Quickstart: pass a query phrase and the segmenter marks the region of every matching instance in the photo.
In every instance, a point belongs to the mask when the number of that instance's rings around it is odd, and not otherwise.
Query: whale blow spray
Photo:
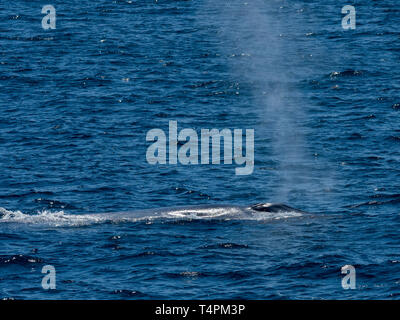
[[[274,196],[274,200],[285,202],[290,201],[290,197],[300,193],[310,193],[325,188],[319,184],[324,180],[312,178],[313,157],[307,154],[304,123],[306,119],[305,105],[299,91],[295,87],[296,79],[299,72],[296,68],[301,64],[297,48],[287,34],[287,26],[292,22],[289,16],[286,22],[281,22],[284,1],[241,1],[233,0],[226,4],[207,2],[218,17],[218,36],[222,44],[220,49],[226,57],[234,76],[251,98],[252,110],[256,109],[258,117],[256,127],[256,146],[267,146],[269,150],[256,154],[256,162],[265,163],[276,170],[262,172],[274,172],[272,185],[268,189],[268,197]]]

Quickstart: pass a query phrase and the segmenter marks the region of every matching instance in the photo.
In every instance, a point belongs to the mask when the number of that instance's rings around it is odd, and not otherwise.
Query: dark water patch
[[[216,271],[185,271],[177,273],[164,273],[165,277],[173,279],[183,279],[190,278],[188,279],[207,278],[221,279],[230,280],[238,280],[249,279],[255,276],[255,272],[251,271],[237,270],[224,272]]]
[[[255,274],[256,272],[249,270],[237,270],[233,271],[230,271],[221,273],[217,273],[216,272],[215,277],[220,278],[233,280],[237,280],[250,279],[255,276]]]
[[[400,136],[390,135],[388,138],[387,136],[387,140],[392,141],[397,143],[400,142]]]
[[[383,157],[377,156],[369,156],[365,158],[366,160],[371,161],[379,161],[384,159]]]
[[[139,291],[134,290],[120,289],[116,289],[111,292],[112,295],[116,295],[122,298],[143,298],[147,295]]]
[[[195,84],[187,85],[186,86],[186,87],[194,89],[196,88],[200,88],[205,87],[207,88],[213,85],[219,82],[218,80],[208,80],[210,81],[199,82]]]
[[[42,196],[54,195],[54,193],[50,191],[40,191],[32,190],[27,192],[16,194],[0,194],[0,198],[23,198],[28,197],[34,195],[44,195]]]
[[[119,235],[114,235],[112,236],[111,236],[107,239],[110,240],[114,240],[112,241],[120,240],[122,237]]]
[[[171,257],[180,256],[177,254],[164,250],[165,251],[147,250],[149,251],[144,251],[131,255],[123,255],[119,257],[119,259],[124,260],[138,258],[157,257]]]
[[[373,198],[381,198],[388,199],[393,198],[400,199],[400,194],[375,194],[368,197]]]
[[[45,206],[46,208],[51,209],[69,209],[74,210],[72,209],[77,209],[75,206],[61,201],[56,200],[52,200],[48,199],[38,198],[39,199],[35,199],[34,202]]]
[[[191,271],[184,271],[186,272],[182,272],[181,271],[180,276],[187,278],[197,278],[203,275],[202,274],[201,272]]]
[[[274,267],[270,272],[277,272],[282,274],[298,274],[298,276],[306,276],[311,279],[329,278],[336,274],[340,271],[341,266],[337,265],[329,265],[325,263],[321,262],[303,262],[299,263],[296,263]]]
[[[357,77],[362,76],[366,74],[366,71],[361,70],[357,70],[349,69],[350,70],[339,71],[335,71],[330,73],[329,76],[332,79],[347,77]]]
[[[359,118],[351,119],[355,121],[362,120],[369,120],[378,118],[373,114],[369,114],[371,115],[367,115]]]
[[[220,244],[215,244],[205,245],[200,248],[204,249],[248,249],[249,247],[249,246],[245,244],[227,243],[218,243]]]
[[[22,240],[27,238],[20,235],[16,234],[6,233],[1,232],[0,235],[0,240]]]
[[[346,207],[350,208],[357,208],[367,206],[382,206],[387,205],[396,204],[400,203],[400,199],[390,199],[392,200],[382,201],[376,201],[376,200],[364,202],[359,204],[356,204],[352,205]]]
[[[357,133],[355,133],[351,134],[348,138],[350,140],[359,140],[363,138],[361,134]]]
[[[173,190],[178,194],[182,195],[186,195],[190,196],[194,198],[211,199],[211,196],[205,193],[200,191],[187,188],[183,187],[175,187]]]
[[[90,193],[107,192],[112,192],[116,190],[116,188],[115,187],[107,186],[97,186],[99,187],[95,187],[86,189],[79,190],[75,190],[73,191],[84,193]]]
[[[125,249],[125,248],[117,244],[105,244],[101,246],[101,248],[108,249],[117,250],[121,250]]]
[[[157,113],[153,116],[160,118],[168,118],[169,116],[168,114],[163,112],[158,112],[160,113]]]
[[[61,283],[67,284],[71,284],[77,282],[74,280],[68,279],[65,279],[61,280]]]
[[[193,279],[201,277],[207,277],[211,276],[210,273],[206,272],[188,271],[182,271],[184,272],[174,273],[164,273],[163,275],[168,278],[175,279],[184,279],[186,278]]]
[[[0,266],[3,265],[15,265],[28,266],[32,264],[37,264],[42,263],[45,261],[44,260],[38,257],[29,256],[20,254],[21,255],[8,255],[10,256],[4,255],[0,255]]]

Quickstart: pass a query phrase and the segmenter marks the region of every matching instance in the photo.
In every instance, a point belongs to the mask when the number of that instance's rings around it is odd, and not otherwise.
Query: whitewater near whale
[[[131,211],[87,214],[69,214],[62,211],[55,212],[51,211],[43,211],[36,214],[26,214],[19,211],[10,211],[0,207],[0,223],[17,223],[40,224],[47,224],[55,226],[73,226],[86,225],[98,223],[109,223],[132,222],[144,220],[167,219],[196,220],[206,219],[227,220],[270,220],[304,216],[306,212],[289,206],[284,204],[274,203],[260,203],[250,206],[228,205],[201,205],[174,207],[158,208]]]

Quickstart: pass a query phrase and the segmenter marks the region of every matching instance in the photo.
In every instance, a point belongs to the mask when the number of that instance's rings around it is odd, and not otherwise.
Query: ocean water
[[[0,2],[0,297],[10,299],[398,299],[400,295],[400,193],[398,189],[400,174],[400,78],[398,68],[400,60],[399,34],[400,8],[395,0],[335,1],[277,0],[219,1],[51,0],[56,12],[56,29],[43,30],[41,22],[43,1],[19,0]],[[150,165],[146,159],[146,133],[156,127],[168,132],[169,121],[177,121],[179,129],[254,129],[254,172],[249,175],[235,175],[236,164],[182,165]],[[217,210],[205,215],[175,214],[157,215],[159,208],[204,205],[246,206],[261,202],[283,202],[310,214],[259,215],[252,218]],[[356,30],[343,30],[341,8],[349,4],[356,6]],[[356,269],[356,290],[343,290],[341,268],[350,264]],[[42,289],[42,268],[46,265],[54,266],[56,273],[56,290]],[[113,212],[131,212],[123,218]]]

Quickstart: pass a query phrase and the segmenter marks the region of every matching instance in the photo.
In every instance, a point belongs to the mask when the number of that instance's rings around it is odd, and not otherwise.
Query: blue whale
[[[40,224],[49,224],[57,226],[74,225],[82,225],[111,222],[113,223],[145,220],[162,219],[174,219],[193,220],[206,219],[229,220],[269,220],[304,216],[307,212],[279,203],[259,203],[249,206],[225,205],[200,205],[150,209],[118,212],[87,214],[67,214],[62,211],[58,212],[52,212],[46,211],[36,214],[25,214],[19,211],[9,211],[0,207],[0,223],[17,223]]]
[[[279,203],[258,203],[250,206],[224,205],[199,205],[175,207],[160,208],[122,212],[105,213],[101,214],[96,214],[97,217],[104,217],[106,216],[115,219],[128,219],[159,218],[204,219],[265,219],[277,217],[282,217],[301,216],[308,213],[307,212]]]

